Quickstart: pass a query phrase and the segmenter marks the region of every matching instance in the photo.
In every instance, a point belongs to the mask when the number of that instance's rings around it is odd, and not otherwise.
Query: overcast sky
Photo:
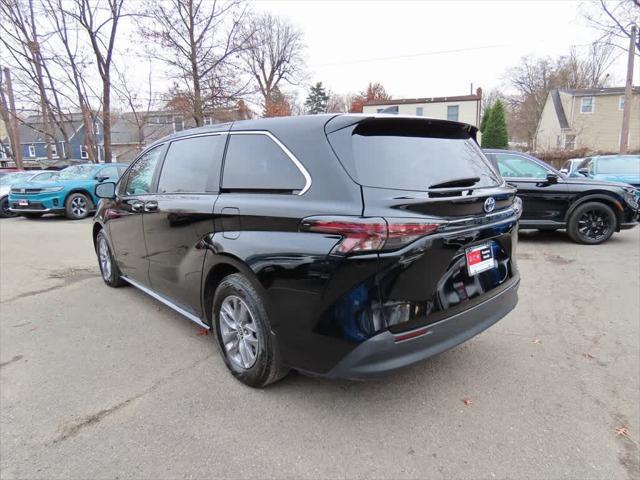
[[[573,44],[583,49],[598,37],[598,33],[586,25],[579,12],[584,2],[564,0],[510,1],[376,1],[254,0],[253,5],[256,10],[268,10],[288,18],[304,32],[310,81],[323,81],[328,88],[341,93],[361,91],[371,81],[380,81],[395,98],[469,94],[471,84],[486,91],[501,85],[506,68],[517,64],[523,55],[555,56],[567,53]],[[622,85],[627,64],[621,55],[611,73],[614,83]]]

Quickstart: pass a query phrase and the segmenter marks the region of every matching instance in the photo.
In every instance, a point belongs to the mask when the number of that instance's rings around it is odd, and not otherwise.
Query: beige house
[[[553,90],[548,95],[535,135],[535,151],[561,150],[569,150],[585,148],[595,152],[615,152],[619,150],[624,102],[624,88],[603,88],[597,89]],[[632,97],[630,129],[628,143],[630,152],[640,150],[640,87],[634,87]]]
[[[374,101],[364,104],[363,113],[389,113],[402,115],[421,116],[432,118],[457,121],[467,123],[475,126],[479,126],[480,120],[482,97],[482,89],[478,88],[475,94],[459,96],[404,99],[397,99],[385,101]]]

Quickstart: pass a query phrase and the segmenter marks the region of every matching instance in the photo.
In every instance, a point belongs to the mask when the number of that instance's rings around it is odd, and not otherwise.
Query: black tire
[[[248,386],[259,388],[264,387],[281,379],[290,371],[282,365],[277,342],[272,332],[263,299],[248,279],[241,274],[237,273],[225,277],[218,286],[214,295],[212,313],[212,324],[215,330],[215,338],[220,352],[227,367],[236,378]],[[251,351],[255,358],[253,364],[246,368],[237,363],[245,358],[240,358],[240,348],[236,349],[239,358],[234,360],[232,353],[227,351],[223,341],[222,327],[226,329],[228,338],[229,325],[222,317],[221,311],[223,303],[227,306],[237,300],[241,300],[242,308],[247,309],[250,316],[244,325],[251,324],[251,330],[244,329],[244,335],[252,341],[256,341],[255,348],[251,347]],[[241,344],[243,333],[239,333],[227,344],[236,343]],[[220,322],[226,322],[223,327]]]
[[[127,283],[122,277],[104,232],[100,231],[96,238],[96,252],[100,270],[103,281],[109,286],[115,288],[123,286]],[[106,268],[101,256],[101,248],[104,246],[110,268]]]
[[[88,196],[82,193],[77,192],[69,195],[65,202],[65,216],[70,219],[75,220],[85,219],[93,208],[91,200]]]
[[[8,197],[3,197],[5,198],[0,199],[0,218],[9,218],[16,217],[17,215],[18,214],[9,210],[9,204]]]
[[[42,217],[43,213],[36,213],[30,212],[28,213],[22,213],[18,214],[28,219],[36,219]]]
[[[570,217],[567,230],[571,239],[578,243],[590,245],[595,245],[600,244],[608,240],[617,229],[617,219],[613,210],[606,204],[599,202],[587,202],[577,207]]]

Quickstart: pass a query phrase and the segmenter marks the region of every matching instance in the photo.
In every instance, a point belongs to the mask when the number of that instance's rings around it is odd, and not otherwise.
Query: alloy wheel
[[[234,295],[230,295],[223,300],[220,309],[220,330],[222,342],[228,359],[236,366],[243,369],[250,369],[255,363],[257,358],[259,343],[256,324],[252,315],[245,302],[239,297]]]
[[[98,248],[98,253],[99,259],[102,275],[105,280],[109,280],[111,277],[111,259],[110,254],[106,240],[104,238],[100,238]]]
[[[610,217],[606,212],[599,209],[591,209],[584,212],[578,221],[578,231],[583,237],[594,241],[598,241],[607,237],[612,227],[612,222]]]
[[[71,209],[74,215],[79,217],[86,215],[87,211],[87,201],[83,196],[78,196],[73,198],[71,202]]]

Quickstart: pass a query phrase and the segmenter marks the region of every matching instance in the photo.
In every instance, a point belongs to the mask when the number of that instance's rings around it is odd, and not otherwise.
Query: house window
[[[163,115],[157,115],[159,116],[154,116],[150,117],[150,122],[148,123],[157,124],[167,124],[171,123],[171,116]]]
[[[622,94],[619,98],[619,110],[622,111],[624,110],[625,100],[625,96],[623,95]]]
[[[5,150],[5,146],[1,144],[0,145],[0,159],[2,159],[6,158]]]
[[[80,145],[80,155],[81,159],[88,159],[88,153],[87,149],[85,145]]]
[[[576,135],[567,134],[565,137],[565,141],[564,148],[568,150],[574,150],[575,148],[576,139]]]
[[[594,97],[582,97],[581,100],[581,107],[580,109],[581,113],[593,113],[594,109]]]
[[[100,133],[100,125],[98,121],[94,121],[94,133],[95,135],[99,135]]]
[[[452,121],[458,121],[459,117],[459,106],[457,105],[449,105],[451,106],[447,106],[447,120]]]
[[[35,147],[34,145],[29,145],[28,148],[29,157],[34,157],[36,156]]]
[[[204,116],[203,120],[203,124],[206,125],[212,125],[214,124],[212,116]]]
[[[424,115],[423,111],[423,107],[416,107],[416,116],[422,116]]]
[[[177,132],[183,130],[184,128],[183,118],[179,116],[176,116],[173,118],[174,132]]]
[[[52,157],[56,158],[58,157],[57,144],[53,143],[50,145],[51,151],[51,153]]]

